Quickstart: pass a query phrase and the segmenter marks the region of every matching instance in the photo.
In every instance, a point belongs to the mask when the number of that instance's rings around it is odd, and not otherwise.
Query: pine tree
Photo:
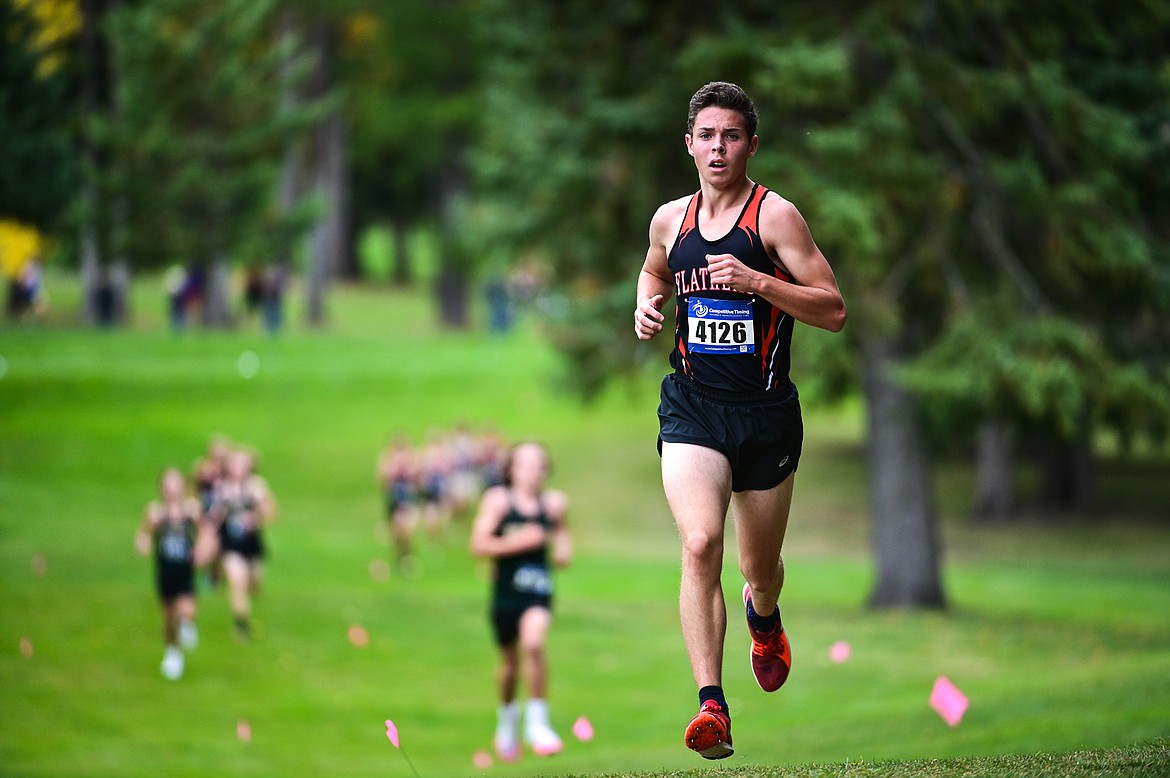
[[[70,121],[75,115],[68,90],[68,72],[62,67],[45,67],[44,62],[55,53],[53,49],[45,50],[38,45],[38,26],[34,17],[8,0],[0,0],[0,150],[0,216],[10,217],[48,232],[62,228],[76,182],[77,172]]]
[[[305,210],[286,211],[277,207],[277,183],[287,143],[320,117],[326,106],[320,101],[289,106],[282,102],[290,83],[305,79],[307,62],[289,62],[288,41],[275,42],[276,0],[160,0],[121,8],[109,16],[115,77],[113,108],[96,127],[96,137],[112,158],[105,179],[107,197],[123,204],[124,223],[117,232],[117,246],[136,267],[158,267],[178,263],[201,268],[209,280],[204,313],[206,323],[223,325],[231,318],[226,296],[230,264],[265,263],[284,253],[305,222]]]

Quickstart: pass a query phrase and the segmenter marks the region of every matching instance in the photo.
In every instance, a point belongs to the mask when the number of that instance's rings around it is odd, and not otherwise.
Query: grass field
[[[295,325],[275,339],[255,331],[166,333],[160,291],[149,282],[138,291],[136,327],[120,332],[82,331],[60,323],[0,330],[0,776],[409,776],[412,769],[385,739],[384,719],[394,719],[410,760],[426,778],[480,774],[471,757],[489,746],[494,717],[494,655],[485,619],[486,571],[465,552],[466,526],[421,547],[422,577],[376,582],[368,564],[387,555],[373,468],[378,449],[398,429],[420,441],[428,430],[462,421],[548,442],[557,463],[553,483],[570,494],[578,558],[559,578],[557,617],[550,640],[553,721],[568,743],[556,758],[488,768],[487,775],[781,775],[785,766],[825,764],[793,775],[868,775],[856,763],[1111,749],[1170,737],[1170,506],[1166,501],[1167,463],[1105,462],[1101,493],[1118,496],[1112,508],[1065,526],[974,527],[962,520],[972,477],[963,463],[945,463],[939,471],[948,613],[868,612],[862,607],[871,581],[858,408],[806,408],[808,434],[790,532],[785,617],[796,652],[791,682],[776,696],[758,691],[747,667],[747,636],[732,617],[725,683],[735,717],[736,756],[718,765],[704,763],[681,747],[681,729],[696,704],[676,620],[677,544],[657,479],[655,381],[621,385],[592,407],[582,407],[561,388],[559,362],[531,325],[502,338],[437,329],[425,298],[357,287],[334,292],[329,329],[309,332]],[[201,644],[177,684],[160,677],[161,640],[148,563],[134,555],[131,537],[163,465],[188,465],[218,431],[257,448],[282,510],[271,532],[267,588],[257,603],[258,636],[250,644],[233,641],[223,592],[202,593]],[[927,704],[939,675],[951,678],[972,701],[960,726],[949,728]],[[580,743],[569,732],[579,715],[591,719],[597,737]],[[847,663],[830,662],[829,646],[844,639],[854,649]],[[724,587],[733,606],[740,588],[730,553]],[[370,644],[358,649],[346,637],[354,623],[368,629]],[[242,377],[239,358],[250,351],[259,362],[255,377]],[[1165,770],[1165,740],[1161,760],[1119,775]],[[250,726],[250,742],[237,736],[240,721]]]

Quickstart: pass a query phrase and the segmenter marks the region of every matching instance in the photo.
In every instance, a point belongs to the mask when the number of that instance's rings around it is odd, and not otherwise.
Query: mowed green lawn
[[[550,640],[552,721],[567,741],[561,756],[488,768],[487,775],[559,775],[681,770],[709,766],[682,748],[681,731],[696,704],[677,620],[677,542],[657,478],[655,381],[620,385],[595,406],[583,407],[563,389],[561,364],[530,324],[503,338],[436,328],[426,298],[383,290],[337,289],[331,301],[331,327],[317,332],[294,325],[275,339],[248,327],[233,333],[165,332],[157,285],[143,285],[136,328],[118,332],[2,326],[0,339],[0,776],[409,776],[412,768],[386,739],[384,720],[394,719],[411,762],[426,778],[480,774],[472,755],[490,747],[495,705],[495,656],[485,616],[486,570],[466,554],[466,524],[454,526],[445,542],[422,541],[419,579],[375,581],[369,563],[388,557],[373,462],[391,432],[403,431],[416,440],[461,421],[547,442],[557,463],[552,483],[570,493],[577,560],[559,576],[557,614]],[[1170,529],[1166,464],[1105,463],[1102,491],[1120,495],[1116,508],[1066,527],[975,528],[964,521],[971,474],[959,463],[940,468],[946,586],[953,605],[947,613],[870,613],[862,607],[872,579],[857,408],[806,407],[808,435],[787,549],[788,583],[783,606],[796,657],[789,685],[767,696],[751,680],[737,603],[740,583],[729,547],[725,588],[732,611],[725,682],[735,718],[736,755],[721,768],[1067,751],[1128,745],[1170,735]],[[256,447],[282,510],[271,532],[267,587],[256,604],[257,636],[250,644],[234,641],[223,591],[204,591],[200,599],[201,643],[179,683],[160,677],[160,621],[148,562],[134,555],[131,538],[163,465],[189,465],[216,432]],[[961,725],[951,728],[928,706],[932,685],[945,674],[971,699]],[[581,743],[570,731],[581,715],[591,720],[596,737]],[[853,648],[847,662],[832,663],[829,648],[840,640]],[[368,646],[353,646],[346,633],[355,624],[369,631]],[[259,369],[250,379],[239,372],[246,351]]]

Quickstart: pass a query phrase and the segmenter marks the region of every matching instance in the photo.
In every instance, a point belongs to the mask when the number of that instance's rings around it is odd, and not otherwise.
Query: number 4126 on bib
[[[751,300],[723,300],[704,298],[691,298],[688,303],[688,348],[693,353],[722,354],[738,354],[753,353],[755,349]]]

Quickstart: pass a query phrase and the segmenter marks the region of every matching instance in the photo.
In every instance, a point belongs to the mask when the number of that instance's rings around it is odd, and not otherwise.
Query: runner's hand
[[[750,294],[754,293],[752,286],[756,273],[742,263],[733,254],[721,254],[719,255],[707,255],[710,283],[729,286],[736,291]]]
[[[634,331],[639,340],[649,340],[659,333],[663,328],[664,316],[660,310],[665,298],[660,293],[645,300],[636,307],[634,314]]]
[[[506,536],[517,553],[528,550],[539,548],[547,542],[548,531],[542,526],[534,523],[524,523]]]

